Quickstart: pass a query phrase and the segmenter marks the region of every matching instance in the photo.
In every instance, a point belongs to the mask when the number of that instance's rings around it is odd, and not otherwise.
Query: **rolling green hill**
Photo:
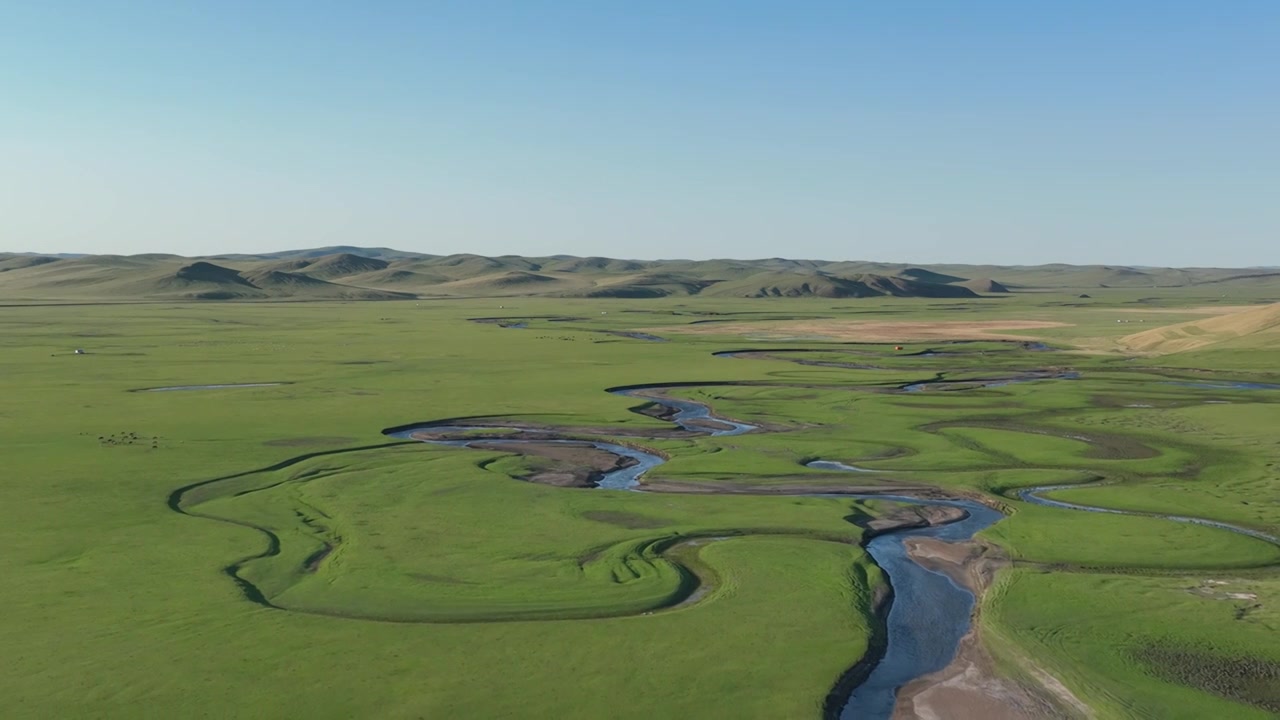
[[[646,265],[640,262],[599,257],[578,258],[573,256],[563,258],[553,258],[546,262],[541,264],[541,270],[575,273],[586,272],[632,272],[644,269]]]
[[[1140,291],[1145,288],[1200,288],[1205,299],[1237,298],[1252,303],[1280,300],[1280,271],[1264,268],[1161,268],[1091,265],[998,266],[941,264],[927,266],[876,262],[793,259],[634,260],[560,255],[544,257],[486,256],[468,253],[433,255],[378,248],[342,246],[248,255],[240,254],[190,258],[167,254],[78,256],[0,253],[0,299],[12,301],[52,301],[186,299],[213,300],[400,299],[414,297],[509,297],[526,296],[636,299],[701,295],[724,298],[813,297],[839,299],[881,297],[961,298],[1021,292]]]
[[[949,275],[921,268],[907,268],[897,274],[903,277],[918,281],[945,284],[961,282],[967,280],[964,277]]]
[[[0,254],[0,272],[38,266],[49,263],[58,261],[60,258],[44,256],[20,255]]]
[[[359,300],[409,299],[415,295],[341,284],[271,267],[260,267],[242,270],[201,260],[191,262],[182,258],[150,257],[91,256],[84,258],[61,260],[15,269],[5,273],[1,292],[3,297],[69,300],[140,300],[163,299],[201,300],[253,300],[276,299],[326,300],[344,299]]]
[[[721,297],[797,297],[858,298],[882,296],[947,298],[976,297],[974,291],[957,286],[925,282],[900,277],[866,274],[853,278],[843,277],[817,272],[790,272],[772,271],[757,274],[738,280],[716,284],[702,294]]]
[[[694,276],[680,273],[651,271],[615,278],[601,278],[591,288],[563,294],[567,297],[648,298],[697,294],[717,281],[700,279]]]
[[[959,286],[964,287],[978,293],[990,294],[1005,293],[1010,292],[1009,288],[997,281],[987,278],[979,278],[955,283]]]
[[[348,253],[339,253],[318,258],[299,271],[307,276],[324,279],[346,277],[354,275],[382,270],[388,267],[388,261],[374,258],[368,258]]]

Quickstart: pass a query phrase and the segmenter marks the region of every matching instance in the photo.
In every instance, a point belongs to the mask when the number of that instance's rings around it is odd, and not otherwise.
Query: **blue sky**
[[[248,252],[333,244],[384,245],[426,252],[610,255],[624,257],[795,257],[937,262],[1280,265],[1280,4],[1271,0],[1070,2],[911,0],[873,2],[323,2],[0,1],[0,249],[54,252]]]

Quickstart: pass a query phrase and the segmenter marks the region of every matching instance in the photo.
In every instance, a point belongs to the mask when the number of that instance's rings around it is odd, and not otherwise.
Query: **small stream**
[[[1089,512],[1157,518],[1177,522],[1193,524],[1219,529],[1247,536],[1280,546],[1280,538],[1254,529],[1202,518],[1123,510],[1068,502],[1044,497],[1042,494],[1062,490],[1077,489],[1100,486],[1102,483],[1087,483],[1083,484],[1063,484],[1025,488],[1018,491],[1017,496],[1022,500],[1032,504],[1048,507]]]
[[[873,469],[850,465],[841,462],[828,460],[813,460],[804,465],[812,469],[832,471],[851,472],[865,473],[888,472],[892,471],[880,471]]]
[[[934,387],[979,388],[996,388],[1016,384],[1048,380],[1064,380],[1079,379],[1080,372],[1068,371],[1059,373],[1045,374],[1029,374],[1024,376],[990,379],[958,379],[954,380],[941,378],[904,385],[900,389],[906,392],[922,392]]]
[[[1250,390],[1280,390],[1280,385],[1263,383],[1228,381],[1204,381],[1200,382],[1192,381],[1166,381],[1165,384],[1176,385],[1200,389]]]
[[[670,418],[671,422],[688,431],[705,433],[711,436],[729,436],[740,435],[758,429],[758,426],[742,423],[713,415],[708,405],[697,402],[663,395],[645,394],[646,389],[651,393],[664,390],[664,388],[647,388],[643,389],[618,389],[609,391],[613,394],[650,401],[675,409],[676,413]],[[720,429],[699,426],[698,420],[720,426]]]

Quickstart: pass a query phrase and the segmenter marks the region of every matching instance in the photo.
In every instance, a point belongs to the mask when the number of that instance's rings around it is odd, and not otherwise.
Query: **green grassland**
[[[1097,291],[1087,306],[1069,293],[1025,293],[999,300],[862,299],[448,299],[375,303],[143,304],[0,307],[1,430],[6,440],[0,503],[5,614],[0,633],[10,659],[0,677],[0,715],[18,717],[218,717],[819,717],[835,680],[869,651],[883,578],[859,547],[862,520],[893,505],[840,498],[598,491],[521,483],[531,461],[519,455],[392,441],[382,428],[445,418],[493,416],[553,427],[588,428],[654,449],[669,460],[645,479],[684,490],[929,486],[986,497],[1010,515],[984,534],[1013,559],[983,603],[983,634],[1009,673],[1031,665],[1058,678],[1102,717],[1265,717],[1274,710],[1280,548],[1199,524],[1037,507],[1017,499],[1018,487],[1102,481],[1052,495],[1087,505],[1215,519],[1277,535],[1280,391],[1201,388],[1177,383],[1212,378],[1277,382],[1267,349],[1232,346],[1151,358],[1075,352],[1074,345],[1133,331],[1116,309],[1204,304],[1196,289],[1154,289]],[[1030,319],[1068,323],[1027,333],[1059,349],[1029,352],[1010,342],[863,344],[753,340],[733,335],[663,333],[699,320],[774,321],[785,318],[882,320]],[[670,391],[767,430],[733,437],[648,438],[670,424],[629,411],[641,402],[603,392],[611,386],[706,382]],[[976,388],[971,381],[1070,368],[1081,376]],[[273,387],[137,393],[148,387],[281,382]],[[803,467],[817,457],[873,469],[855,476]],[[801,354],[719,358],[715,351],[813,349]],[[1228,583],[1252,600],[1199,591],[1209,579]],[[1198,316],[1155,312],[1125,317],[1171,324]],[[523,330],[468,319],[525,317]],[[227,572],[232,567],[262,595],[257,603]],[[662,334],[669,342],[647,342],[618,331]],[[942,381],[921,393],[896,390],[920,381]]]
[[[1234,601],[1219,597],[1227,592],[1274,598],[1279,590],[1275,576],[1240,578],[1229,575],[1146,577],[1100,573],[1046,573],[1018,568],[1006,574],[985,600],[987,631],[1004,642],[1007,660],[1015,665],[1024,656],[1050,667],[1102,716],[1146,718],[1269,718],[1277,712],[1280,657],[1275,640],[1280,621],[1274,602]],[[1220,596],[1199,594],[1206,587]],[[1205,586],[1206,579],[1226,584]]]

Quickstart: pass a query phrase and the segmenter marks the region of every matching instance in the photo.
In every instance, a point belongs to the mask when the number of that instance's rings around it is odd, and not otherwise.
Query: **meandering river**
[[[883,570],[893,590],[887,621],[885,650],[865,679],[837,704],[841,720],[887,720],[893,715],[897,691],[911,681],[944,668],[954,657],[963,636],[967,633],[976,600],[972,593],[941,572],[926,568],[909,558],[906,542],[912,538],[931,538],[951,542],[967,540],[1004,517],[999,512],[976,501],[959,498],[926,499],[890,494],[824,494],[798,493],[812,496],[883,500],[919,506],[948,506],[964,510],[964,516],[947,524],[900,529],[875,536],[865,544],[867,553]],[[639,491],[642,476],[665,463],[662,455],[634,447],[601,440],[571,440],[547,436],[555,430],[441,423],[425,423],[386,430],[388,436],[459,447],[532,444],[561,443],[589,446],[633,461],[626,466],[603,474],[596,485],[603,490]],[[732,436],[762,430],[758,426],[718,416],[704,403],[670,396],[670,392],[690,385],[616,387],[611,393],[659,404],[665,408],[663,417],[688,432],[717,437]],[[1063,501],[1044,496],[1054,491],[1083,487],[1079,485],[1050,485],[1020,489],[1016,496],[1025,502],[1068,510],[1154,517],[1212,527],[1280,545],[1280,538],[1253,529],[1201,518],[1127,511]],[[916,392],[930,388],[995,387],[1017,382],[1075,379],[1078,373],[1035,371],[988,379],[946,380],[942,378],[900,386],[899,391]],[[153,392],[274,386],[282,383],[209,384],[145,388],[140,390]],[[830,459],[808,461],[808,468],[847,473],[886,473]],[[1280,386],[1252,383],[1179,383],[1196,387],[1247,390],[1274,390]],[[723,357],[745,357],[756,351],[733,351],[716,354]],[[473,438],[440,440],[439,434],[474,434]],[[182,489],[171,498],[170,505],[180,511]]]
[[[885,652],[863,683],[859,684],[841,706],[840,718],[847,720],[888,720],[892,714],[897,690],[911,680],[944,668],[955,655],[961,639],[968,631],[975,596],[943,573],[925,568],[910,559],[904,542],[910,538],[931,537],[946,541],[963,541],[1002,518],[1000,513],[972,500],[923,499],[887,494],[813,495],[817,496],[885,500],[914,505],[942,505],[964,509],[966,516],[950,524],[921,528],[906,528],[879,535],[868,542],[865,549],[886,575],[894,592],[888,615]],[[596,486],[603,489],[637,490],[640,476],[666,462],[661,456],[619,444],[598,441],[523,439],[506,434],[481,440],[448,440],[422,439],[421,433],[493,432],[494,427],[429,424],[390,431],[389,436],[463,447],[479,442],[500,441],[504,446],[525,443],[569,442],[586,445],[634,460],[635,464],[605,474]],[[671,388],[645,388],[612,390],[616,394],[666,405],[670,421],[686,430],[712,436],[733,436],[760,429],[755,426],[715,415],[707,405],[658,393]],[[875,472],[835,461],[818,460],[807,464],[812,468],[850,472]]]
[[[944,668],[955,656],[961,639],[968,632],[976,597],[944,573],[923,567],[910,558],[906,545],[910,538],[933,538],[949,542],[964,541],[1003,518],[1001,513],[976,501],[964,499],[923,499],[900,495],[859,493],[815,496],[882,500],[920,506],[939,505],[963,509],[965,516],[947,524],[895,530],[870,539],[865,549],[884,572],[894,592],[887,619],[885,651],[869,674],[843,702],[838,716],[843,720],[888,720],[893,714],[898,690],[911,681]],[[601,441],[533,438],[523,439],[506,427],[502,436],[471,440],[422,439],[421,433],[491,432],[496,428],[487,426],[438,425],[427,424],[388,431],[389,436],[464,447],[476,442],[500,442],[504,445],[557,442],[586,445],[633,460],[633,465],[606,473],[596,484],[600,489],[637,491],[642,476],[666,462],[662,456],[632,447]],[[669,396],[668,392],[684,386],[616,388],[611,393],[656,403],[668,408],[665,417],[684,430],[710,436],[732,436],[759,430],[757,426],[718,416],[706,404]],[[1280,539],[1255,530],[1206,519],[1135,512],[1065,502],[1044,497],[1044,493],[1081,486],[1051,485],[1021,489],[1017,495],[1023,501],[1061,509],[1154,517],[1209,526],[1280,545]],[[882,472],[822,458],[806,464],[809,468],[854,473]],[[972,385],[997,386],[1025,380],[1076,379],[1077,373],[1057,373],[1049,376],[971,381]]]

